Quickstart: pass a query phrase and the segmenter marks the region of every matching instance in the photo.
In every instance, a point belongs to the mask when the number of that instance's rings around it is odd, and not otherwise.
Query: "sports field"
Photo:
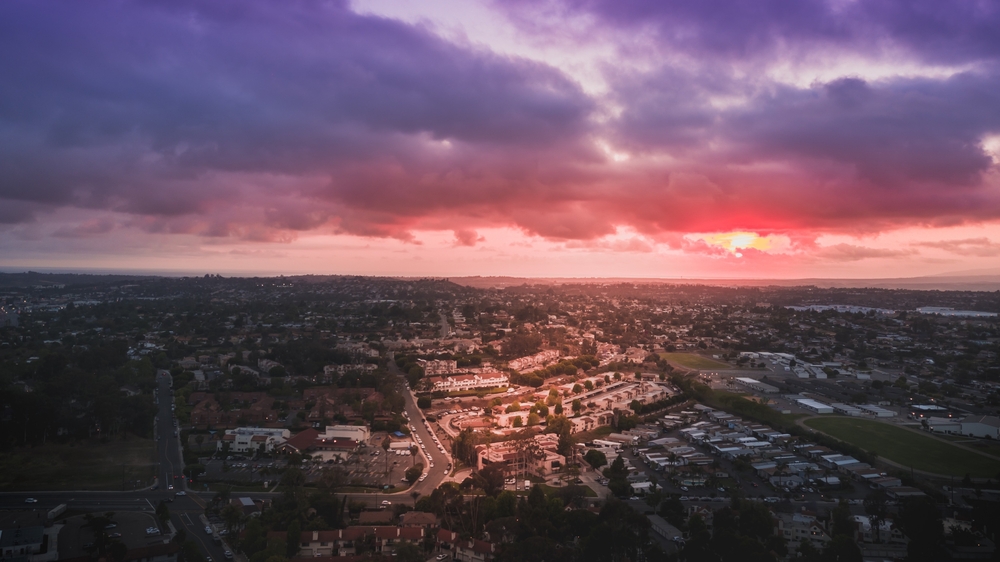
[[[669,361],[690,369],[732,369],[733,367],[723,362],[720,362],[700,355],[689,353],[660,353],[661,357]]]
[[[102,443],[95,440],[74,445],[51,443],[28,449],[13,449],[0,456],[0,490],[6,491],[25,490],[121,490],[124,484],[126,489],[149,486],[155,473],[154,450],[154,440],[131,437],[124,441],[117,439]]]
[[[806,425],[843,441],[856,445],[881,457],[909,468],[937,474],[961,477],[968,473],[974,477],[996,477],[1000,471],[1000,459],[991,458],[920,433],[877,421],[845,417],[818,417],[805,420]]]

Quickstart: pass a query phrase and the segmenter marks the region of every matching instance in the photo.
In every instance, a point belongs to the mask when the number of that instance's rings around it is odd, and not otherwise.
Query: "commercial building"
[[[5,558],[14,558],[25,557],[25,559],[40,551],[44,535],[44,526],[25,526],[27,527],[0,529],[0,557]]]
[[[228,443],[229,452],[242,454],[262,452],[270,453],[290,438],[290,431],[286,429],[245,427],[235,429],[227,430],[217,444],[217,450],[224,451]]]
[[[926,428],[930,431],[938,433],[955,434],[962,434],[962,423],[960,420],[953,418],[928,417],[923,419],[926,423]]]
[[[850,405],[839,403],[832,403],[831,406],[835,412],[840,414],[855,417],[863,415],[863,411],[858,408]]]
[[[485,467],[492,464],[498,464],[502,466],[506,475],[535,474],[539,476],[547,476],[556,472],[565,464],[566,460],[563,455],[558,454],[558,437],[554,434],[538,434],[532,439],[524,442],[512,441],[477,446],[477,470],[481,470]]]
[[[734,379],[736,383],[761,393],[768,394],[773,394],[778,393],[779,389],[776,387],[753,378],[745,377],[738,377]]]
[[[364,426],[327,426],[326,432],[321,433],[312,428],[304,430],[289,439],[278,448],[281,454],[308,453],[312,454],[313,458],[328,461],[337,459],[344,460],[364,442],[357,438],[368,439],[371,430]]]
[[[883,417],[892,417],[897,416],[895,412],[888,410],[872,404],[866,404],[858,406],[862,413],[869,416],[882,418]]]
[[[333,425],[331,426],[326,426],[324,433],[319,436],[322,439],[351,439],[360,443],[365,443],[371,438],[369,426],[339,425]]]
[[[423,527],[376,526],[351,526],[344,529],[302,532],[300,539],[300,556],[312,558],[351,556],[356,555],[360,547],[373,547],[375,553],[390,556],[396,548],[405,543],[418,544],[423,541],[425,534]],[[286,540],[286,532],[270,532],[267,540]]]
[[[986,437],[994,439],[1000,438],[1000,418],[993,416],[970,416],[962,421],[962,434],[975,437]]]
[[[835,412],[832,406],[810,399],[797,399],[796,403],[802,407],[819,414],[831,414]]]

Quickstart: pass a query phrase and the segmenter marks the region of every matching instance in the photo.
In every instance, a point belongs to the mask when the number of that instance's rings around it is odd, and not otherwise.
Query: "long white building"
[[[269,453],[289,439],[290,431],[286,429],[269,428],[244,427],[227,430],[217,445],[217,450],[221,451],[227,442],[229,446],[229,451],[235,453],[250,453],[259,451],[262,444],[265,452]]]
[[[432,390],[449,392],[481,388],[489,388],[506,387],[509,383],[509,379],[505,373],[493,372],[491,373],[481,373],[461,375],[456,375],[448,377],[436,377],[429,379],[432,385]]]
[[[510,368],[519,371],[530,368],[535,369],[545,366],[548,362],[553,362],[559,359],[560,353],[558,350],[546,350],[533,355],[512,360],[507,364]]]
[[[318,438],[323,440],[342,439],[350,439],[362,443],[366,443],[371,437],[369,426],[339,425],[326,426],[323,434],[320,434]]]

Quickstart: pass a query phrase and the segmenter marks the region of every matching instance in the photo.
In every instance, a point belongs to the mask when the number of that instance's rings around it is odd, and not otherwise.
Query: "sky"
[[[1000,4],[985,0],[358,0],[354,1],[164,0],[4,0],[0,13],[0,269],[146,271],[251,275],[304,273],[427,276],[500,275],[541,277],[892,278],[963,272],[1000,273]]]

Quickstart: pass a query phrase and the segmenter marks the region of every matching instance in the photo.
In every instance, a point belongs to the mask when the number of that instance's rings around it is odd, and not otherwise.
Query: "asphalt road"
[[[169,486],[177,486],[178,490],[187,490],[183,473],[184,464],[179,440],[177,436],[178,428],[172,410],[173,398],[171,394],[172,378],[167,371],[160,370],[157,376],[158,383],[156,397],[159,409],[154,431],[157,440],[158,480],[161,491],[166,491]]]
[[[399,390],[405,401],[405,411],[413,428],[413,434],[421,439],[426,449],[421,449],[421,455],[427,477],[424,482],[417,482],[406,494],[417,492],[421,495],[428,495],[439,486],[449,473],[448,467],[452,465],[452,459],[446,443],[442,442],[446,452],[442,454],[437,447],[437,442],[431,432],[425,424],[423,412],[417,407],[415,395],[405,386],[405,377],[396,365],[394,360],[390,357],[389,366],[391,372],[399,377]],[[435,466],[430,469],[428,455],[433,461]]]

